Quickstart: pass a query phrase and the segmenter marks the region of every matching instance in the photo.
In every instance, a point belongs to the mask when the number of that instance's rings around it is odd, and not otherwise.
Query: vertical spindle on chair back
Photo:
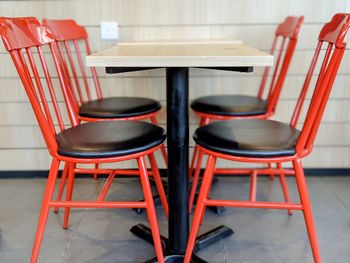
[[[288,69],[291,59],[295,49],[297,41],[297,37],[302,23],[304,18],[303,16],[299,17],[292,17],[290,16],[285,19],[285,21],[278,26],[276,30],[275,35],[270,53],[275,56],[276,46],[280,40],[279,48],[277,48],[276,61],[275,60],[274,70],[272,75],[267,94],[267,114],[272,115],[275,111],[277,104],[281,91]],[[264,71],[262,79],[258,93],[258,98],[261,99],[263,98],[265,89],[270,71],[270,67],[266,67]]]
[[[86,70],[83,58],[83,53],[80,44],[82,44],[85,50],[85,55],[90,55],[91,51],[88,40],[88,35],[84,27],[80,26],[73,20],[57,20],[43,19],[43,26],[47,27],[55,39],[58,43],[58,50],[62,58],[66,58],[67,63],[63,60],[65,69],[69,79],[71,74],[73,77],[74,83],[70,82],[71,89],[77,103],[80,105],[85,102],[93,100],[94,95],[90,87]],[[91,67],[91,71],[97,99],[102,99],[102,93],[97,73],[95,68]]]
[[[67,92],[66,86],[61,68],[62,63],[57,53],[57,47],[51,34],[43,27],[37,19],[32,17],[20,18],[12,18],[0,17],[0,34],[4,44],[12,59],[24,87],[29,99],[49,150],[52,155],[57,154],[57,143],[55,139],[56,133],[55,125],[58,124],[60,132],[65,129],[64,118],[64,110],[60,108],[59,96],[63,96],[65,103],[64,108],[68,111],[68,115],[72,125],[77,125],[77,120],[73,109],[69,101],[71,101]],[[51,78],[53,74],[58,74],[61,88],[55,88]],[[44,55],[44,48],[48,47],[51,54],[52,60],[48,61]],[[51,69],[49,62],[54,62],[54,69]]]
[[[298,121],[300,116],[301,112],[316,65],[318,59],[320,55],[322,47],[325,43],[327,46],[324,53],[322,62],[316,83],[314,88],[312,97],[297,144],[296,149],[298,154],[305,155],[311,152],[314,141],[333,85],[341,61],[344,53],[346,44],[343,42],[350,25],[350,14],[336,14],[329,23],[325,24],[320,33],[318,39],[318,43],[309,69],[301,91],[299,97],[297,104],[290,123],[291,127],[296,127]]]

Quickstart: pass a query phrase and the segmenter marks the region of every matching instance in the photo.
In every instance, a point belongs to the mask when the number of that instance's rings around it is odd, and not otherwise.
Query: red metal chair
[[[276,50],[276,45],[280,42],[277,52],[277,57],[266,98],[264,99],[264,93],[268,80],[270,71],[270,67],[265,68],[259,90],[257,96],[235,95],[214,95],[197,98],[192,102],[191,107],[200,118],[199,126],[205,125],[213,121],[218,120],[251,119],[269,119],[275,112],[283,85],[297,42],[299,31],[303,21],[304,17],[294,17],[288,16],[277,28],[270,53],[274,54]],[[193,154],[189,172],[192,177],[192,184],[190,196],[190,211],[192,210],[193,202],[197,188],[203,156],[204,153],[199,151],[196,144]],[[269,174],[273,177],[277,170],[272,168],[271,164],[267,164],[269,168],[260,171],[255,169],[217,169],[216,173],[225,174],[250,174],[257,171],[261,174]],[[287,200],[289,199],[288,192],[281,181],[283,190]],[[281,164],[277,164],[278,170],[282,170]]]
[[[209,157],[203,179],[191,229],[184,262],[189,263],[194,246],[196,237],[206,206],[216,206],[297,210],[303,211],[314,260],[315,263],[320,263],[321,260],[307,187],[301,160],[303,158],[311,153],[315,138],[345,49],[344,39],[350,26],[350,14],[337,14],[322,29],[319,35],[318,44],[297,103],[294,113],[289,124],[270,120],[242,120],[220,121],[198,128],[194,134],[194,138],[200,149],[210,156]],[[301,203],[275,202],[256,201],[256,192],[257,178],[255,173],[251,177],[251,189],[248,201],[215,200],[208,197],[214,173],[214,169],[217,158],[238,162],[259,163],[279,163],[292,162]],[[328,43],[303,127],[300,132],[296,127],[303,105],[321,48],[324,43]]]
[[[91,75],[93,82],[89,84],[89,80],[83,60],[83,55],[90,55],[91,51],[88,39],[88,35],[84,27],[79,25],[73,19],[63,20],[59,20],[43,19],[42,24],[51,32],[57,43],[58,48],[58,52],[62,59],[63,65],[72,96],[77,118],[81,121],[94,122],[92,121],[125,120],[141,120],[150,119],[153,124],[158,125],[157,116],[161,108],[160,103],[154,99],[139,97],[113,97],[103,98],[102,91],[98,76],[95,68],[91,67]],[[99,169],[98,163],[93,169],[80,168],[78,172],[85,173],[92,173],[94,179],[98,179],[98,174],[109,174],[111,170]],[[57,194],[57,200],[61,200],[67,178],[68,168],[66,165],[63,171],[58,193]],[[133,174],[137,175],[138,171],[119,169],[113,172],[120,174]],[[167,154],[163,143],[161,150],[165,164],[167,164]],[[53,211],[58,212],[58,207]],[[86,52],[81,52],[83,48]],[[91,85],[95,88],[91,90]]]
[[[141,120],[150,119],[153,124],[158,125],[157,115],[162,107],[158,101],[149,98],[137,97],[112,97],[104,98],[98,76],[95,68],[91,66],[91,76],[93,80],[93,85],[95,89],[90,89],[89,81],[83,60],[83,55],[90,55],[91,51],[88,39],[88,35],[84,27],[79,25],[73,19],[63,20],[59,20],[43,19],[43,26],[47,27],[58,43],[59,54],[62,56],[67,74],[70,78],[68,80],[77,105],[77,115],[80,120],[91,122],[104,120]],[[167,163],[167,156],[164,144],[161,149],[165,163]],[[85,53],[82,51],[81,46],[85,47]]]
[[[104,121],[79,124],[72,105],[66,77],[62,68],[62,61],[58,54],[57,44],[49,32],[34,18],[0,18],[0,33],[5,47],[10,54],[30,101],[50,154],[53,157],[47,183],[31,258],[31,263],[37,262],[48,214],[50,208],[65,207],[64,228],[68,226],[70,208],[143,208],[147,210],[148,218],[151,228],[157,257],[159,262],[164,262],[162,248],[158,226],[149,180],[147,168],[145,164],[145,156],[150,156],[153,174],[166,214],[168,208],[158,169],[154,160],[154,152],[160,148],[165,139],[165,131],[160,127],[143,121]],[[97,201],[72,201],[75,167],[76,163],[87,164],[94,164],[118,162],[136,159],[138,165],[140,178],[145,200],[141,202],[131,201],[103,201],[108,188],[103,187]],[[53,195],[60,162],[68,163],[68,181],[66,201],[53,201]],[[60,88],[54,87],[50,76],[55,73],[59,75]],[[66,129],[64,122],[65,112],[74,126]],[[44,56],[44,49],[50,53],[50,63],[52,61],[55,69],[51,70],[48,61],[48,57]],[[58,100],[62,96],[66,105],[62,109]],[[116,174],[111,172],[107,181],[112,181]],[[54,128],[56,123],[58,127],[59,131]]]

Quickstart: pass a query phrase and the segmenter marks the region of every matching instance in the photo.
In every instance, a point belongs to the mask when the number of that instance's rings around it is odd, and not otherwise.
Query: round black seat
[[[79,113],[80,117],[101,118],[121,118],[138,116],[155,112],[162,108],[158,101],[149,98],[135,97],[111,97],[109,98],[105,98],[84,103],[80,106]]]
[[[266,113],[266,109],[267,105],[266,101],[257,98],[253,96],[237,95],[214,95],[212,96],[207,96],[196,99],[192,102],[191,107],[194,111],[199,112],[217,115],[230,116],[237,116],[258,115],[262,115]]]
[[[119,121],[115,122],[107,121],[97,122],[85,123],[65,130],[57,135],[56,138],[58,145],[58,151],[59,155],[80,158],[97,158],[114,157],[132,154],[144,151],[160,145],[166,138],[164,129],[150,123],[139,121]]]
[[[295,154],[295,146],[300,133],[300,131],[291,127],[287,124],[270,120],[233,120],[229,121],[221,121],[215,122],[197,129],[194,134],[194,139],[197,144],[207,149],[217,152],[230,155],[246,157],[267,157],[290,156]]]

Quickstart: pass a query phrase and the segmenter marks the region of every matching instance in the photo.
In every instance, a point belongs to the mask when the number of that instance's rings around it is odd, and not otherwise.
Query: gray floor
[[[63,216],[62,211],[57,215],[51,213],[49,219],[42,248],[40,254],[39,262],[87,262],[112,263],[141,262],[155,255],[152,246],[130,234],[128,228],[139,222],[146,222],[146,215],[138,215],[128,209],[118,210],[73,210],[69,230],[65,231],[61,227]],[[200,256],[210,262],[270,263],[291,262],[313,262],[302,215],[299,211],[289,217],[285,211],[267,210],[228,209],[222,216],[207,212],[201,232],[221,224],[232,227],[235,231],[234,235],[200,252]],[[0,249],[0,262],[13,263],[29,262],[32,244],[45,183],[45,179],[1,179],[0,184],[0,226],[1,230]],[[350,177],[310,177],[308,180],[323,262],[330,263],[345,263],[350,262],[349,248],[350,240]],[[218,184],[213,187],[213,196],[242,198],[247,195],[249,187],[247,178],[238,177],[236,178],[221,178]],[[139,198],[141,195],[137,179],[119,179],[114,182],[108,198],[113,199]],[[103,180],[77,179],[74,197],[80,199],[95,197],[103,184]],[[258,200],[282,200],[278,179],[272,182],[265,178],[260,178],[258,186]],[[166,234],[167,223],[160,207],[158,210],[161,232]],[[297,194],[293,178],[288,178],[291,194],[296,199]]]

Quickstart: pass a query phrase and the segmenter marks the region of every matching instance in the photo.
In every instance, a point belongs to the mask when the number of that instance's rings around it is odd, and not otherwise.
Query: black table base
[[[168,67],[166,71],[167,111],[167,131],[168,153],[168,193],[169,215],[168,238],[162,237],[162,241],[165,255],[165,262],[183,262],[189,234],[189,184],[188,180],[189,164],[188,165],[189,153],[188,149],[189,143],[188,97],[189,75],[189,67]],[[221,239],[229,236],[233,234],[233,230],[225,226],[220,226],[198,237],[196,243],[195,252]],[[152,236],[149,228],[141,224],[139,224],[131,228],[131,232],[140,237],[153,244]],[[116,73],[151,69],[152,67],[146,67],[142,68],[136,67],[106,67],[106,73]],[[212,69],[246,72],[251,72],[253,67],[212,67]],[[207,262],[193,254],[192,262]],[[146,262],[156,262],[154,259]]]
[[[234,233],[232,229],[226,226],[221,225],[197,237],[194,251],[197,252],[216,242],[233,234]],[[185,255],[177,255],[170,251],[167,238],[161,235],[161,240],[163,248],[166,263],[182,263]],[[132,233],[153,245],[153,241],[152,234],[150,228],[143,224],[138,224],[129,229]],[[196,263],[208,263],[204,260],[194,254],[192,257],[191,262]],[[153,259],[145,261],[145,263],[156,263],[158,259],[154,258]]]
[[[164,261],[167,263],[183,263],[184,259],[184,256],[182,255],[169,255],[164,257]],[[200,258],[195,255],[193,255],[191,261],[191,263],[208,263],[208,262]],[[158,262],[156,258],[154,258],[145,262],[143,263],[156,263]]]

